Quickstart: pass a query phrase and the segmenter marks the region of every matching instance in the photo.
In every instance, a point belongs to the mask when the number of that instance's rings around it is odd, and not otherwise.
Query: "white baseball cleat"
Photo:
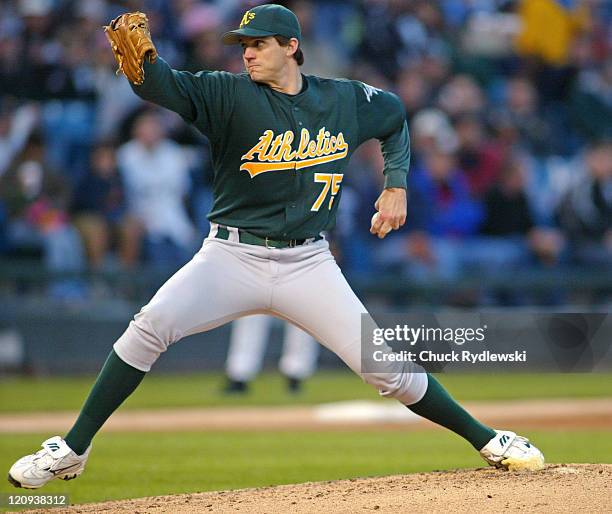
[[[8,481],[16,487],[21,487],[29,489],[37,489],[54,479],[70,480],[80,475],[84,470],[91,447],[91,445],[81,457],[73,451],[60,436],[54,436],[42,443],[42,449],[35,453],[20,458],[9,470]]]
[[[527,438],[520,436],[510,431],[506,431],[496,430],[497,435],[493,438],[480,450],[480,454],[489,464],[498,468],[503,468],[511,471],[524,470],[539,470],[544,468],[544,457],[541,451],[530,443]]]

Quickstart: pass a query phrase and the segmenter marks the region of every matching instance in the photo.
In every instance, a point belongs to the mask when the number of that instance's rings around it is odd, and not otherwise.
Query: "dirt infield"
[[[76,506],[64,509],[53,509],[53,514],[74,513],[230,513],[324,513],[328,514],[366,512],[392,513],[403,512],[429,513],[436,512],[469,513],[484,511],[547,513],[603,512],[608,510],[612,501],[612,465],[567,464],[563,465],[549,465],[540,472],[506,472],[489,468],[322,482],[249,489],[145,498]]]
[[[118,411],[102,429],[109,432],[144,431],[236,430],[272,430],[295,429],[305,430],[356,429],[412,429],[435,428],[433,424],[417,416],[397,402],[373,402],[353,401],[310,406],[268,407],[231,407],[153,410],[141,411]],[[558,429],[599,428],[612,428],[612,398],[595,399],[557,399],[467,403],[465,407],[478,418],[493,426],[511,425],[517,429],[551,428]],[[77,417],[77,412],[51,412],[45,413],[7,414],[0,415],[0,433],[55,432],[67,431]]]
[[[612,502],[612,464],[547,465],[544,470],[532,473],[506,472],[489,468],[334,481],[134,499],[73,506],[65,509],[53,508],[53,513],[218,513],[308,513],[405,512],[428,513],[437,512],[470,513],[485,509],[491,511],[548,513],[553,512],[608,512]],[[104,431],[257,430],[278,430],[282,429],[325,430],[347,427],[380,430],[434,429],[435,425],[420,418],[398,404],[382,402],[343,402],[316,406],[187,409],[119,412],[104,426]],[[466,405],[469,410],[487,423],[501,426],[507,423],[515,429],[551,427],[555,429],[612,428],[612,398],[595,399],[510,401],[493,403],[477,402]],[[76,416],[75,412],[0,415],[0,433],[61,431],[70,426]]]

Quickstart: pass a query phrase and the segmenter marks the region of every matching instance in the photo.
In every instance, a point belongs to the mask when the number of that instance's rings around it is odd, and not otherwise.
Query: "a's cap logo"
[[[240,24],[240,28],[241,28],[246,25],[255,18],[255,13],[248,11],[244,13],[244,15]]]

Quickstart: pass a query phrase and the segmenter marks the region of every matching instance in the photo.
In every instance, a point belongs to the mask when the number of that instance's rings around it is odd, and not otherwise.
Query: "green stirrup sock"
[[[424,397],[414,404],[407,406],[410,410],[423,417],[453,431],[467,440],[478,450],[482,449],[496,434],[494,430],[484,425],[471,416],[466,410],[462,408],[432,375],[428,373],[428,386]]]
[[[109,417],[136,388],[142,380],[146,373],[131,366],[122,361],[112,349],[89,395],[84,404],[77,420],[64,439],[70,448],[79,455],[83,454],[87,449],[95,435]]]

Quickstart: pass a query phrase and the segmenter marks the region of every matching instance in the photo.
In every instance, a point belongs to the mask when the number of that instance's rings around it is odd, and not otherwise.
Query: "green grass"
[[[240,397],[228,397],[219,393],[224,379],[220,373],[192,375],[157,375],[153,371],[121,409],[130,409],[234,405],[261,405],[310,404],[357,399],[378,399],[378,393],[350,372],[334,372],[326,371],[318,373],[306,383],[304,394],[293,396],[287,393],[282,378],[276,373],[264,373],[254,382],[251,394]],[[612,374],[505,374],[491,375],[481,374],[477,375],[443,375],[437,376],[457,399],[464,401],[471,400],[507,400],[511,399],[604,397],[612,395]],[[5,378],[0,380],[0,412],[22,412],[42,410],[70,410],[79,409],[88,392],[95,376],[64,378]]]
[[[78,503],[176,493],[239,488],[367,476],[398,474],[464,467],[479,467],[484,465],[475,451],[464,441],[452,433],[443,431],[387,432],[362,431],[296,432],[279,432],[135,433],[103,433],[98,436],[86,473],[77,480],[69,482],[53,481],[43,491],[50,494],[69,494],[72,503]],[[612,440],[610,431],[577,431],[567,432],[534,431],[524,434],[532,438],[545,453],[549,462],[612,462]],[[7,470],[15,459],[33,450],[47,435],[21,435],[3,434],[0,440],[0,469]],[[13,488],[8,483],[0,484],[0,493],[24,492]]]

